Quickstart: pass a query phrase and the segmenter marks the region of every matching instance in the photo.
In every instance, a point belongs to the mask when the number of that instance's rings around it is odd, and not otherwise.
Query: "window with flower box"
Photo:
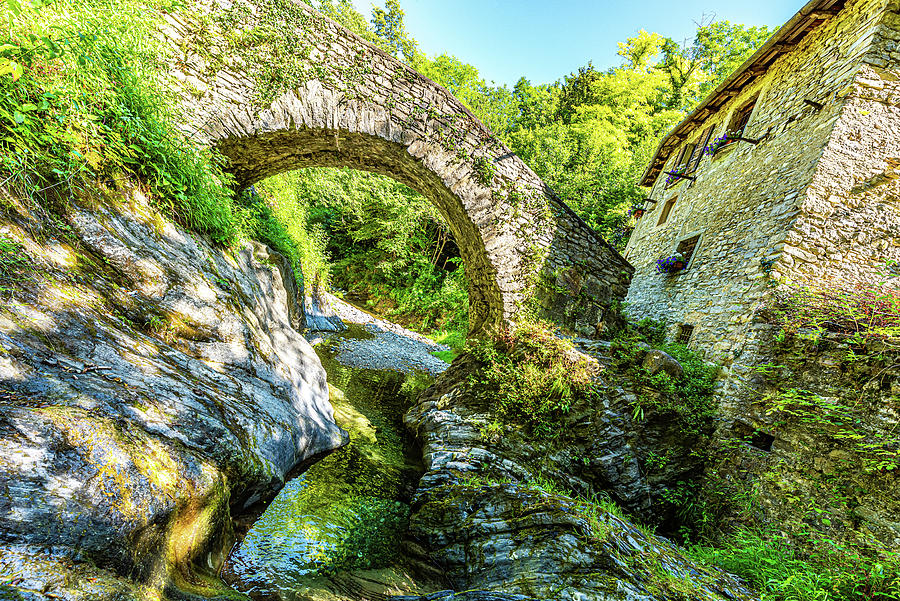
[[[757,101],[759,95],[757,95],[734,112],[728,130],[734,138],[742,137],[751,117]]]
[[[676,250],[676,254],[680,254],[683,258],[685,265],[683,270],[687,270],[690,266],[700,238],[699,234],[683,240],[679,243]]]
[[[665,173],[667,176],[665,181],[666,183],[665,187],[669,188],[677,184],[683,179],[679,174],[686,174],[688,166],[696,146],[689,143],[683,146],[678,154],[671,170]]]

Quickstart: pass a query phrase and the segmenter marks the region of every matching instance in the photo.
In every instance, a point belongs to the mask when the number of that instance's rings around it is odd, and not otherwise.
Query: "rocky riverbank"
[[[4,201],[17,209],[0,224],[5,263],[17,269],[3,272],[0,308],[0,591],[14,599],[114,599],[206,597],[231,594],[216,576],[232,542],[232,518],[277,494],[289,472],[345,444],[347,435],[335,424],[322,364],[298,330],[301,315],[295,278],[286,260],[263,246],[252,242],[230,254],[158,217],[135,188],[113,193],[119,204],[101,204],[94,199],[39,207],[18,198]]]

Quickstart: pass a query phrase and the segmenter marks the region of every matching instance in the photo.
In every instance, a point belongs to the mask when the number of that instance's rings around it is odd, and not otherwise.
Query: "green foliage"
[[[557,338],[546,324],[534,324],[522,323],[513,331],[503,331],[498,338],[471,342],[467,350],[480,364],[480,369],[469,376],[468,384],[502,421],[519,425],[532,435],[541,438],[548,438],[559,434],[558,425],[578,397],[591,394],[593,390],[593,366],[587,358],[575,352],[571,342]]]
[[[479,180],[483,185],[487,186],[491,185],[496,169],[492,163],[492,162],[484,157],[480,156],[473,159],[473,166]]]
[[[856,404],[850,404],[834,399],[826,399],[810,391],[794,388],[770,393],[763,399],[768,413],[778,418],[775,427],[784,427],[790,423],[799,423],[827,436],[836,443],[852,452],[858,464],[856,468],[868,473],[875,472],[892,472],[900,470],[900,448],[897,437],[891,433],[882,433],[872,432],[865,428],[865,416]]]
[[[820,540],[821,553],[811,556],[801,554],[777,533],[740,529],[729,538],[724,545],[717,547],[693,546],[688,550],[695,559],[720,567],[743,578],[752,586],[761,592],[763,601],[835,601],[847,599],[900,599],[900,556],[893,552],[886,552],[882,557],[864,557],[829,540]]]
[[[716,409],[714,402],[715,385],[719,370],[719,365],[707,363],[702,356],[681,344],[661,342],[665,329],[664,324],[646,319],[637,324],[630,324],[618,333],[612,348],[613,355],[619,364],[628,374],[638,392],[636,402],[633,408],[635,418],[642,419],[647,411],[674,415],[676,419],[672,426],[688,436],[706,437],[710,432]],[[680,380],[674,381],[663,371],[652,376],[641,364],[641,360],[647,349],[641,343],[652,346],[669,354],[681,364],[685,374]]]
[[[776,293],[776,300],[770,311],[771,322],[781,327],[780,338],[803,331],[807,337],[817,338],[827,331],[846,336],[852,343],[863,344],[871,340],[900,340],[900,294],[891,280],[897,276],[886,276],[885,281],[850,286],[821,285],[814,287],[801,287],[782,284]]]
[[[11,290],[13,286],[27,277],[34,270],[33,265],[27,253],[21,244],[4,236],[0,235],[0,295],[5,294]]]
[[[689,111],[758,49],[775,31],[766,27],[747,27],[741,24],[733,24],[727,21],[717,21],[700,25],[690,45],[679,44],[671,39],[665,39],[660,48],[662,59],[659,67],[667,76],[669,88],[666,102],[669,107],[678,110]]]
[[[436,357],[447,363],[451,363],[460,353],[456,350],[450,350],[448,351],[440,351],[432,352],[431,354]]]
[[[385,0],[385,8],[373,7],[372,14],[372,19],[375,33],[382,42],[383,46],[395,57],[404,57],[408,62],[415,57],[416,49],[416,42],[409,37],[403,22],[404,12],[401,8],[398,0]]]
[[[432,203],[411,189],[387,177],[351,170],[309,169],[296,176],[290,184],[297,206],[304,206],[307,227],[319,241],[328,240],[325,248],[330,264],[329,272],[332,284],[352,298],[365,302],[373,309],[418,330],[434,335],[438,340],[461,348],[468,328],[468,286],[459,253],[445,221]]]
[[[48,3],[40,6],[11,0],[3,7],[4,41],[0,51],[0,69],[14,65],[8,74],[0,77],[0,167],[9,174],[7,180],[28,193],[63,184],[69,186],[88,179],[108,177],[121,171],[132,172],[149,184],[156,206],[193,230],[210,235],[214,240],[226,243],[237,237],[229,182],[212,153],[196,149],[168,122],[169,102],[157,87],[156,51],[152,29],[160,17],[157,4],[133,1],[91,0]]]
[[[268,178],[256,185],[258,196],[249,194],[242,197],[248,202],[249,211],[244,213],[250,217],[245,228],[254,237],[265,242],[288,257],[295,269],[295,274],[305,279],[306,294],[318,293],[327,289],[330,279],[330,263],[326,254],[327,237],[322,230],[310,221],[310,206],[315,200],[304,195],[303,181],[306,176],[303,172],[291,172]]]

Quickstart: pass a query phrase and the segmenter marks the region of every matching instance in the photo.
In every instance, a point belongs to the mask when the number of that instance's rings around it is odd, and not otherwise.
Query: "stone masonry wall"
[[[826,335],[813,342],[800,336],[774,337],[764,334],[765,345],[770,351],[769,368],[752,373],[743,386],[732,388],[727,396],[726,419],[721,422],[716,441],[722,456],[707,466],[709,496],[715,500],[727,496],[752,500],[752,516],[762,524],[777,524],[778,530],[795,540],[817,541],[816,537],[888,550],[900,548],[900,435],[897,431],[900,403],[900,349],[876,340],[856,345],[836,335]],[[747,519],[728,514],[725,519]]]
[[[666,190],[664,174],[660,176],[649,195],[658,202],[638,222],[624,255],[635,265],[636,273],[627,298],[628,312],[634,316],[664,319],[671,325],[686,324],[695,326],[691,344],[724,362],[754,363],[758,348],[756,332],[762,326],[753,322],[754,313],[770,294],[769,275],[788,275],[786,268],[797,254],[797,233],[812,233],[811,224],[822,220],[804,220],[804,214],[816,205],[809,185],[826,177],[821,163],[830,160],[842,126],[854,104],[852,85],[882,20],[884,0],[853,0],[840,13],[810,33],[797,47],[778,58],[766,73],[697,129],[688,141],[694,142],[708,125],[714,125],[713,138],[727,131],[733,112],[758,95],[756,105],[744,136],[763,140],[756,145],[745,142],[734,143],[711,157],[703,157],[693,181],[684,180]],[[680,240],[700,234],[699,243],[686,270],[672,275],[656,273],[655,260],[673,254]],[[666,223],[658,225],[663,205],[673,196],[679,197]],[[832,171],[827,178],[847,178],[844,174]],[[675,157],[671,156],[665,170],[672,170]],[[821,111],[803,101],[821,103]],[[844,161],[843,170],[855,168]],[[867,262],[869,255],[854,255]]]
[[[310,166],[347,167],[381,173],[403,182],[433,201],[447,221],[461,251],[470,283],[470,327],[474,334],[512,322],[529,308],[583,334],[592,334],[614,318],[614,309],[625,294],[633,268],[609,245],[598,237],[518,158],[445,89],[305,5],[287,0],[267,2],[225,2],[194,11],[168,15],[167,37],[172,41],[171,69],[184,102],[184,122],[193,135],[226,155],[239,185],[248,185],[277,173]]]
[[[798,283],[821,283],[851,287],[857,284],[889,282],[887,274],[897,269],[888,267],[888,261],[900,262],[900,173],[896,169],[900,163],[900,3],[892,1],[882,17],[880,25],[867,33],[859,46],[868,47],[861,67],[847,91],[846,105],[832,132],[798,215],[786,240],[784,251],[775,268],[776,273]]]

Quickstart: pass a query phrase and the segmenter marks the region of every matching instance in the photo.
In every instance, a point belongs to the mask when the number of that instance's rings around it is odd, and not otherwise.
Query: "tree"
[[[384,9],[377,7],[373,7],[372,18],[375,33],[382,42],[382,46],[390,53],[397,58],[403,58],[408,62],[412,62],[415,58],[417,47],[416,41],[409,36],[404,23],[404,12],[400,6],[399,0],[386,0]]]
[[[671,89],[669,107],[687,112],[737,68],[770,37],[774,30],[767,27],[747,27],[741,24],[733,24],[728,21],[715,21],[707,24],[698,24],[697,32],[691,43],[679,44],[671,39],[666,39],[661,48],[663,58],[660,67],[668,76]]]

